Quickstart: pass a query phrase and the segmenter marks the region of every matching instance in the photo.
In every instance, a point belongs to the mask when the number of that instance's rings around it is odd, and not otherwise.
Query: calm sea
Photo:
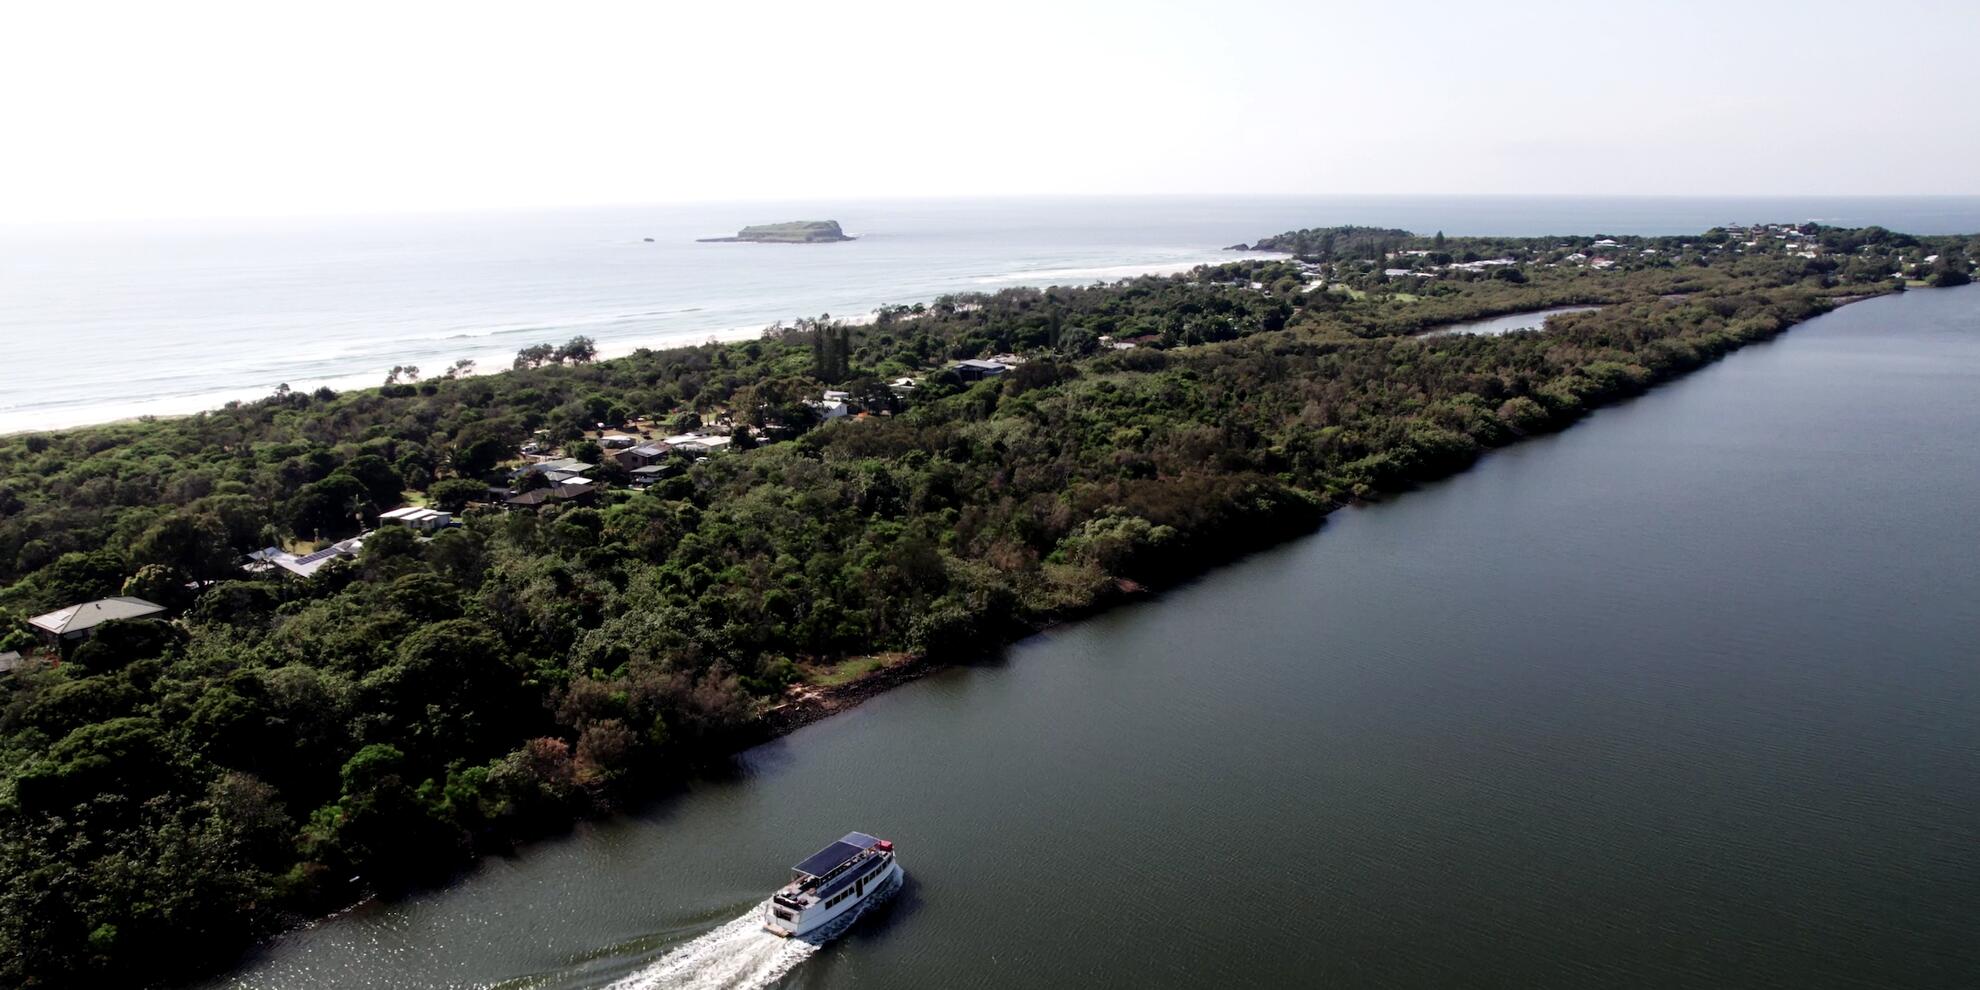
[[[1535,197],[1255,197],[770,203],[635,207],[527,213],[0,228],[0,331],[15,371],[0,394],[0,432],[81,424],[138,415],[188,412],[291,387],[376,385],[393,365],[412,364],[431,374],[464,357],[485,369],[505,367],[520,346],[589,334],[609,353],[745,333],[802,315],[862,315],[878,305],[1015,285],[1074,284],[1219,260],[1225,245],[1300,226],[1360,223],[1457,234],[1686,233],[1726,222],[1817,219],[1838,224],[1878,224],[1919,233],[1980,231],[1980,198],[1730,199]],[[859,241],[828,245],[695,244],[695,237],[729,234],[745,224],[801,218],[838,219]]]

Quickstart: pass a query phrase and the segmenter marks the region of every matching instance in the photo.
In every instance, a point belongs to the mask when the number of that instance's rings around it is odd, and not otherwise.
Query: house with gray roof
[[[1007,365],[995,361],[970,359],[957,362],[950,368],[963,382],[975,382],[1000,375],[1009,370]]]
[[[649,442],[617,452],[613,455],[620,466],[629,471],[634,471],[657,463],[665,459],[671,450],[665,443]]]
[[[52,647],[58,647],[63,643],[86,639],[101,623],[113,620],[134,620],[160,617],[167,611],[164,607],[136,597],[118,596],[79,604],[29,618],[28,622],[40,637]]]

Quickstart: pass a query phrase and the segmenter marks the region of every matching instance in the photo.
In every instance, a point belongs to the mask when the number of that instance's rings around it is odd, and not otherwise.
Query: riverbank
[[[1014,642],[1063,625],[1082,621],[1129,603],[1159,597],[1172,585],[1195,580],[1212,570],[1236,564],[1245,558],[1320,528],[1326,517],[1343,508],[1373,502],[1380,497],[1371,495],[1323,503],[1311,524],[1272,540],[1234,543],[1200,570],[1173,576],[1169,582],[1148,586],[1132,581],[1121,581],[1116,591],[1063,614],[1044,616],[973,651],[946,657],[912,653],[870,658],[853,658],[794,684],[783,699],[762,709],[760,727],[732,752],[758,745],[846,711],[888,691],[953,666],[1006,648]],[[1461,336],[1473,333],[1489,336],[1531,327],[1524,321],[1558,314],[1600,311],[1600,306],[1567,306],[1488,316],[1422,332],[1419,337]],[[1827,306],[1750,343],[1766,342],[1796,326],[1845,306],[1891,294],[1887,291],[1834,297]],[[1579,417],[1520,434],[1517,440],[1533,439],[1565,430],[1579,422]],[[1644,383],[1640,391],[1618,397],[1615,401],[1626,401],[1683,376]],[[1424,483],[1442,480],[1447,474],[1421,478]],[[843,674],[847,667],[866,668],[850,676]],[[1471,465],[1456,466],[1449,474],[1461,473]]]
[[[1980,295],[1955,289],[1848,307],[1403,497],[1335,513],[1322,531],[1125,607],[1024,639],[1002,660],[946,669],[757,749],[651,805],[482,863],[446,889],[374,905],[285,937],[210,986],[217,990],[441,989],[466,985],[575,990],[651,983],[669,954],[750,910],[817,843],[855,826],[896,840],[915,884],[791,977],[817,990],[889,990],[982,983],[1047,990],[1074,972],[1119,985],[1516,985],[1539,990],[1712,981],[1743,985],[1954,984],[1977,963],[1962,922],[1980,910],[1963,878],[1979,867],[1961,829],[1980,814],[1974,780],[1956,772],[1979,729],[1969,643],[1980,590],[1962,556],[1980,535],[1961,494],[1974,474]],[[1136,902],[1167,904],[1158,940],[1094,939]]]
[[[85,966],[103,980],[129,982],[185,929],[250,935],[370,893],[414,890],[574,819],[625,806],[766,732],[762,711],[807,677],[858,683],[811,705],[840,708],[920,669],[910,658],[954,662],[1108,603],[1128,583],[1169,589],[1243,553],[1310,530],[1338,503],[1390,495],[1467,468],[1480,456],[1686,373],[1828,308],[1829,297],[1875,290],[1875,252],[1844,252],[1855,232],[1823,232],[1852,269],[1824,277],[1773,246],[1674,258],[1646,245],[1607,272],[1560,264],[1570,249],[1556,238],[1512,245],[1527,282],[1458,270],[1406,293],[1350,258],[1326,273],[1362,294],[1307,293],[1301,267],[1270,259],[1098,287],[986,293],[898,324],[795,329],[763,339],[336,395],[293,393],[191,419],[0,441],[10,512],[0,518],[8,581],[0,604],[28,615],[110,593],[147,594],[183,615],[172,634],[78,655],[13,683],[6,747],[17,806],[0,810],[8,856],[153,895],[92,902],[83,924],[50,921],[25,870],[0,878],[29,907],[0,922],[0,961],[27,973]],[[689,462],[643,491],[625,491],[604,473],[590,502],[529,512],[471,511],[429,543],[373,535],[361,555],[300,581],[235,574],[233,545],[260,546],[266,532],[345,535],[411,491],[484,492],[520,444],[539,435],[574,444],[602,421],[745,421],[791,440]],[[1594,294],[1613,303],[1542,334],[1416,338],[1411,329]],[[812,398],[824,387],[850,391],[868,414],[815,425]],[[1024,354],[986,382],[939,371],[957,355]],[[174,852],[190,828],[239,858],[196,862]],[[116,793],[180,824],[124,816],[91,798]],[[190,877],[130,876],[132,863],[194,863]],[[78,690],[107,700],[79,724],[65,699]],[[856,678],[847,658],[902,657]],[[83,853],[111,847],[147,851],[111,860]],[[906,397],[880,383],[915,377]],[[95,844],[50,843],[80,831]]]

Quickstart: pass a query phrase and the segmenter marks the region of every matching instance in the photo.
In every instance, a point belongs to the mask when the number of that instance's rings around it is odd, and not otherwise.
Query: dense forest
[[[417,380],[409,368],[376,390],[289,390],[196,416],[0,438],[0,649],[28,652],[0,689],[0,984],[25,986],[167,983],[224,963],[252,940],[359,898],[443,879],[475,856],[624,804],[760,735],[764,713],[802,685],[840,678],[852,663],[959,656],[1315,526],[1330,508],[1461,470],[1487,450],[1566,423],[1858,296],[1965,278],[1976,241],[1806,226],[1669,238],[1467,239],[1358,228],[1294,232],[1258,245],[1293,253],[1094,287],[1009,290],[885,308],[859,326],[820,319],[769,328],[760,339],[596,359],[589,341],[526,349],[513,371]],[[727,433],[738,449],[690,461],[641,491],[606,463],[602,499],[532,511],[484,504],[528,442],[596,458],[597,427],[634,421]],[[352,536],[407,501],[459,511],[460,523],[428,539],[388,526],[310,578],[242,570],[249,551]],[[110,622],[65,655],[37,646],[27,616],[118,593],[166,605],[171,621]],[[1601,305],[1505,336],[1422,336],[1436,325],[1569,303]],[[1003,374],[966,384],[949,363],[1007,353],[1024,358]],[[838,389],[864,414],[820,422],[814,399]]]

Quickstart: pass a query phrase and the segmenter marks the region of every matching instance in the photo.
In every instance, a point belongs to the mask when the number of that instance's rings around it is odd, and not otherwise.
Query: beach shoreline
[[[392,368],[374,366],[341,374],[179,396],[167,396],[121,403],[0,410],[0,436],[57,432],[190,416],[224,407],[231,402],[253,402],[270,395],[280,383],[295,391],[311,391],[326,387],[338,392],[379,387]],[[1086,285],[1113,282],[1150,275],[1173,275],[1216,262],[1209,260],[1133,263],[1093,267],[1041,269],[975,277],[970,287],[903,302],[894,300],[872,303],[856,313],[833,317],[834,321],[861,327],[877,321],[879,309],[889,306],[927,304],[942,296],[997,291],[1005,288]],[[642,350],[661,350],[749,340],[805,317],[797,313],[765,324],[719,326],[665,331],[650,335],[598,342],[598,360],[626,357]],[[445,339],[476,341],[498,334],[522,341],[521,347],[539,343],[559,344],[571,337],[587,335],[582,321],[564,329],[548,329],[539,337],[525,337],[513,330],[456,333]],[[472,377],[510,371],[515,349],[468,348],[456,358],[473,361],[475,367],[457,377]],[[676,308],[675,313],[700,311],[699,306]],[[61,414],[72,407],[73,415]]]

